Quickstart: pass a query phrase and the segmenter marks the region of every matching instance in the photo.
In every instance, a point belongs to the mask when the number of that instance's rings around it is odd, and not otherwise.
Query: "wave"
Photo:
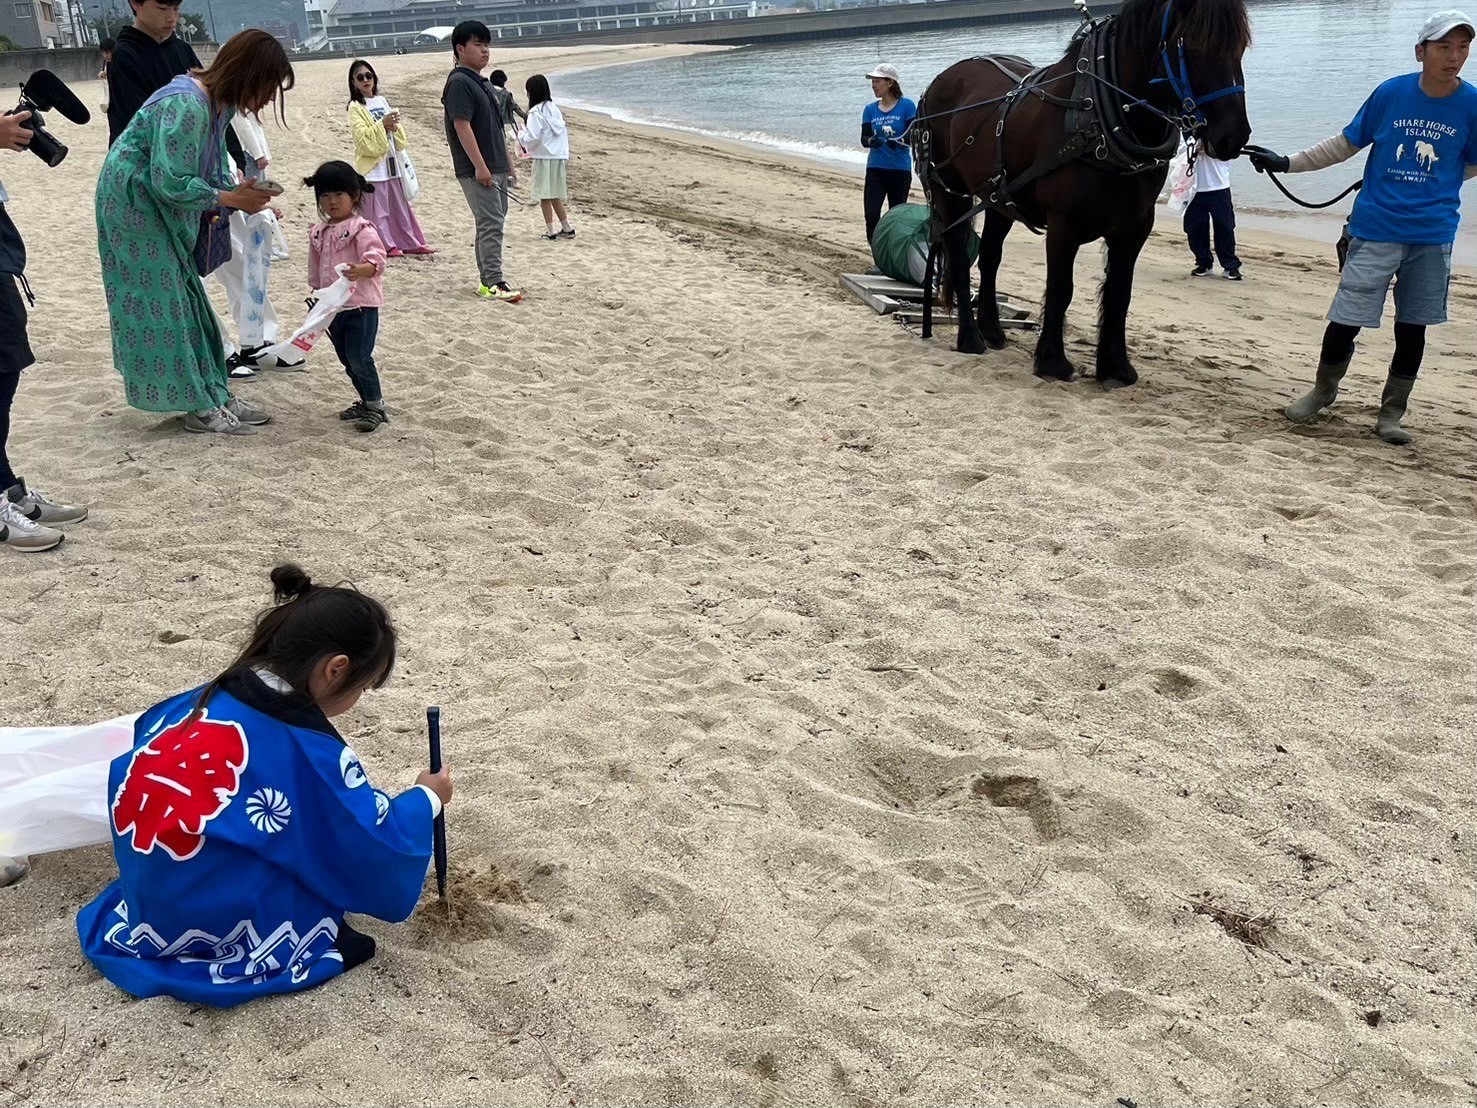
[[[865,168],[867,152],[859,148],[855,150],[829,143],[794,139],[758,131],[742,131],[702,126],[576,98],[568,98],[562,102],[572,108],[593,112],[621,122],[656,127],[773,150],[851,169]]]

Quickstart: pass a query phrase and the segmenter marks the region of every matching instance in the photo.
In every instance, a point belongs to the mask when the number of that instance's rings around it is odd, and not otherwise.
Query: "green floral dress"
[[[182,92],[143,106],[109,151],[98,182],[95,205],[100,261],[109,313],[115,366],[124,378],[127,403],[140,410],[165,412],[198,411],[225,405],[229,399],[226,359],[217,320],[195,266],[194,253],[200,213],[215,205],[215,190],[232,188],[221,169],[210,182],[200,177],[206,143],[220,144],[216,166],[228,167],[224,142],[225,119],[216,122],[204,97]]]

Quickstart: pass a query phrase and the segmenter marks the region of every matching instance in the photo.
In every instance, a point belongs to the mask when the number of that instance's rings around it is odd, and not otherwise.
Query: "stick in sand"
[[[446,890],[447,870],[447,850],[443,810],[434,820],[433,845],[438,894],[441,901],[449,907]],[[432,706],[427,708],[430,770],[433,774],[441,772],[442,764],[440,725],[440,707]]]

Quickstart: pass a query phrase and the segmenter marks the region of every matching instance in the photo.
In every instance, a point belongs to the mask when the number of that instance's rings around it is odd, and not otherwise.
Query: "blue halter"
[[[1227,96],[1244,94],[1245,86],[1240,84],[1229,86],[1196,98],[1189,75],[1182,36],[1177,40],[1178,68],[1172,63],[1169,45],[1169,33],[1174,0],[1166,0],[1161,29],[1160,59],[1165,75],[1150,81],[1151,85],[1167,83],[1179,102],[1183,114],[1182,131],[1189,133],[1205,126],[1207,121],[1201,107]]]

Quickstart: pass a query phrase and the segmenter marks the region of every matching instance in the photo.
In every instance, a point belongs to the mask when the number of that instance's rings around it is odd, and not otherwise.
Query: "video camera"
[[[20,102],[14,110],[4,114],[11,115],[28,111],[32,115],[21,124],[34,133],[28,148],[53,169],[67,157],[68,148],[45,129],[45,119],[41,112],[55,109],[71,122],[85,126],[90,120],[90,112],[62,80],[49,71],[42,69],[32,73],[22,86]]]

